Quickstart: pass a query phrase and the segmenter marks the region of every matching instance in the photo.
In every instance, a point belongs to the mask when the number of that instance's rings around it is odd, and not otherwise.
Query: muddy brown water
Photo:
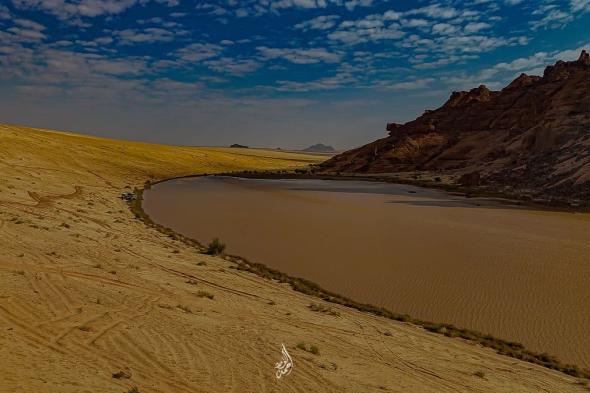
[[[215,177],[174,180],[158,184],[145,193],[144,208],[153,220],[205,243],[216,236],[228,245],[228,251],[296,276],[305,277],[332,291],[397,312],[436,322],[447,322],[525,344],[529,349],[551,353],[563,361],[590,368],[590,220],[589,215],[524,209],[483,199],[468,199],[438,191],[403,185],[355,181],[295,180],[259,180]]]

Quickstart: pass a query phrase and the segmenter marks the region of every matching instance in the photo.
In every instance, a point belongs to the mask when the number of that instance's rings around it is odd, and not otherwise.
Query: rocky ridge
[[[324,172],[365,173],[387,173],[411,171],[433,171],[451,174],[457,183],[468,182],[506,188],[528,192],[532,195],[590,200],[590,93],[590,55],[583,50],[578,60],[569,62],[561,61],[546,68],[542,77],[522,74],[500,91],[492,91],[483,85],[469,91],[453,92],[447,102],[436,110],[427,110],[421,117],[404,124],[388,123],[389,136],[333,157],[321,166]]]

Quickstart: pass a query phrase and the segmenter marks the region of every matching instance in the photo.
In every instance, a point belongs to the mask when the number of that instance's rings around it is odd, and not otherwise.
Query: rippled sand
[[[166,182],[155,186],[146,194],[145,207],[154,220],[204,242],[217,236],[227,243],[229,252],[241,255],[297,276],[306,277],[328,289],[351,297],[358,301],[384,306],[394,311],[437,322],[448,322],[521,342],[531,349],[557,355],[560,359],[586,367],[590,367],[590,220],[587,215],[526,210],[483,200],[470,200],[438,192],[407,186],[375,183],[304,180],[251,180],[220,178],[201,178]]]

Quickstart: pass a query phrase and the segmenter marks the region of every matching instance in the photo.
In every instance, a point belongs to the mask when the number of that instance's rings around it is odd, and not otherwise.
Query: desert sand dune
[[[331,304],[340,316],[314,312],[307,307],[319,300],[297,292],[287,286],[230,268],[232,264],[223,259],[204,255],[138,221],[118,195],[146,181],[187,174],[245,169],[288,168],[322,160],[315,156],[264,151],[211,148],[185,148],[116,141],[13,126],[0,126],[0,392],[126,392],[135,385],[142,392],[458,392],[563,392],[588,391],[577,378],[497,354],[473,343],[432,334],[418,327],[380,318]],[[281,358],[280,345],[284,342],[294,361],[294,371],[282,379],[276,380],[274,366]],[[319,354],[312,354],[297,347],[299,341],[318,346]]]

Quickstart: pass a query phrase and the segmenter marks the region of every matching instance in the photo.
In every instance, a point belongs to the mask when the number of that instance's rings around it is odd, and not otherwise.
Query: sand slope
[[[0,125],[0,392],[125,392],[134,385],[142,392],[371,392],[449,392],[588,391],[575,378],[500,355],[471,343],[432,334],[414,326],[382,319],[336,306],[340,317],[310,311],[307,306],[316,300],[282,285],[231,269],[230,264],[222,259],[201,255],[136,220],[118,195],[128,186],[140,185],[147,179],[223,170],[290,167],[318,161],[319,157],[257,150],[170,147],[117,141]],[[293,373],[280,381],[275,378],[273,366],[280,358],[280,344],[284,342],[296,363]],[[319,356],[295,347],[301,341],[319,346]],[[199,290],[214,294],[213,300],[197,296]],[[113,378],[112,374],[124,370],[131,378]],[[485,373],[483,378],[473,375],[477,370]]]

